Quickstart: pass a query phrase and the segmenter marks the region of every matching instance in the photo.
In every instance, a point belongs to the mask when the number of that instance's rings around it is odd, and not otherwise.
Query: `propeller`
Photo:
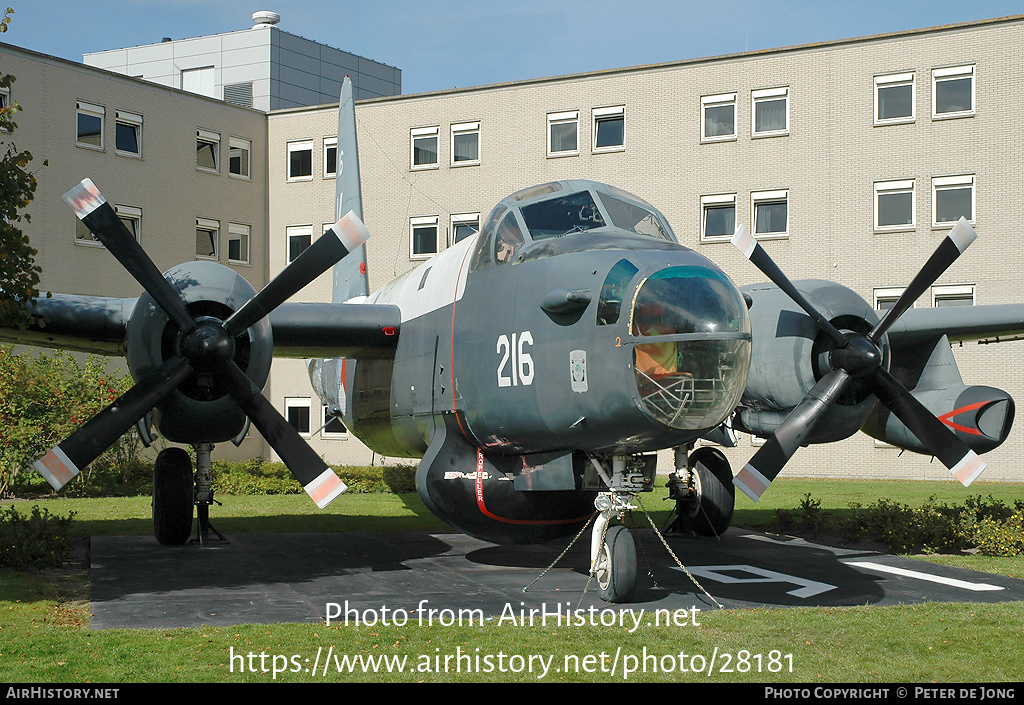
[[[923,405],[885,367],[880,343],[886,332],[968,247],[978,235],[962,217],[940,244],[895,304],[866,335],[840,331],[807,301],[743,225],[735,232],[732,242],[746,257],[815,321],[821,330],[835,342],[836,346],[829,354],[830,371],[820,379],[734,479],[734,485],[756,502],[818,423],[855,380],[865,385],[933,454],[964,486],[968,486],[986,469],[986,463]]]
[[[55,489],[60,489],[132,426],[195,373],[214,374],[223,379],[229,394],[270,444],[321,509],[346,489],[345,485],[262,394],[234,360],[235,338],[367,240],[370,234],[356,215],[350,212],[313,243],[249,301],[222,322],[208,316],[193,317],[178,291],[166,280],[90,179],[86,179],[62,197],[85,225],[143,287],[180,330],[180,356],[171,357],[52,450],[34,465]]]

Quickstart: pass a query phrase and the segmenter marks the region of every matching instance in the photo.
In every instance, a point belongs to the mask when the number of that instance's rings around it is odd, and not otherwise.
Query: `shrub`
[[[999,520],[989,517],[982,519],[975,528],[973,539],[976,546],[981,554],[995,556],[1014,556],[1024,553],[1024,512],[1018,511],[1005,519]]]
[[[266,461],[260,458],[239,462],[213,461],[213,467],[215,475],[214,486],[216,492],[230,495],[299,494],[304,491],[283,463]],[[334,466],[335,470],[348,487],[347,492],[352,494],[375,493],[406,493],[415,491],[415,468],[410,466]]]
[[[0,496],[11,494],[39,480],[35,474],[22,472],[129,388],[132,382],[129,376],[108,371],[106,358],[91,355],[83,362],[62,351],[36,356],[27,353],[15,354],[11,346],[0,346]],[[98,459],[97,470],[105,463],[112,467],[113,474],[122,473],[139,452],[140,444],[133,428]],[[88,483],[94,468],[89,467],[77,483]]]
[[[74,512],[65,517],[53,515],[47,510],[35,505],[28,516],[20,515],[14,506],[0,508],[0,566],[20,570],[60,566],[74,547],[69,534],[69,526]]]

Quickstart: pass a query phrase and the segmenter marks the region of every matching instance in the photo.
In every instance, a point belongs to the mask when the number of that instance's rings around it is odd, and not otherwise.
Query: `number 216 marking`
[[[524,331],[518,334],[513,333],[510,340],[509,335],[502,335],[497,338],[496,352],[502,355],[497,371],[498,387],[523,386],[533,385],[535,369],[532,357],[524,348],[534,344],[531,331]]]

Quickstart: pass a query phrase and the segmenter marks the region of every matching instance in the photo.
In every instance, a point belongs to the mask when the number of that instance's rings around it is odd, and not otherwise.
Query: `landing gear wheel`
[[[166,545],[182,545],[189,539],[192,527],[194,497],[192,464],[188,452],[180,448],[169,448],[160,452],[155,462],[154,469],[153,498],[152,502],[154,534],[159,543]]]
[[[637,563],[636,549],[633,537],[629,530],[622,526],[615,526],[608,529],[597,559],[595,570],[599,596],[605,601],[611,603],[625,602],[629,599],[636,585]]]
[[[689,471],[691,475],[691,488],[695,497],[679,503],[678,512],[686,517],[693,531],[702,536],[720,536],[729,528],[734,513],[735,493],[732,474],[728,461],[719,450],[709,447],[702,447],[689,456]]]

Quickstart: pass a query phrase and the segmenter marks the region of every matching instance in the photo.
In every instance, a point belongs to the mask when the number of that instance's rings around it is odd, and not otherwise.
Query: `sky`
[[[6,0],[15,11],[9,30],[0,41],[78,62],[84,53],[160,42],[163,37],[182,39],[250,28],[252,12],[270,9],[282,15],[280,29],[402,69],[403,93],[416,93],[735,53],[871,35],[1020,14],[1024,14],[1024,1],[883,0],[798,2],[787,0],[715,0],[695,2],[684,0],[512,0],[497,2],[470,0],[180,0],[159,2],[148,0]]]

